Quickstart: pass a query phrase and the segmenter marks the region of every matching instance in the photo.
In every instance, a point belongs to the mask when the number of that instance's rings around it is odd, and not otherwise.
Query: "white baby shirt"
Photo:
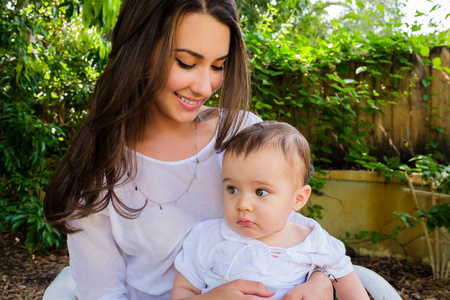
[[[293,212],[290,217],[290,221],[313,229],[306,239],[300,244],[290,248],[281,248],[269,247],[258,240],[245,238],[230,228],[224,218],[204,221],[194,227],[189,235],[183,243],[183,248],[175,260],[175,268],[192,284],[204,293],[228,281],[240,279],[259,281],[270,287],[276,288],[278,292],[271,298],[282,298],[285,293],[295,286],[306,281],[307,274],[312,272],[316,266],[323,267],[337,278],[342,277],[352,272],[353,268],[349,257],[345,255],[345,248],[342,242],[331,236],[315,221],[300,214]]]

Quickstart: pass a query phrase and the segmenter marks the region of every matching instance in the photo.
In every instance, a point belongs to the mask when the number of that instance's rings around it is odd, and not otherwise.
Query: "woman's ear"
[[[297,191],[295,195],[295,201],[293,206],[293,210],[295,211],[299,211],[307,202],[311,193],[312,189],[310,185],[305,185],[298,190]]]

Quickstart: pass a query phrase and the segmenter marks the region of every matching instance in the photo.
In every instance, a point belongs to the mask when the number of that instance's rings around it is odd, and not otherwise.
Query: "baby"
[[[353,269],[350,258],[345,255],[345,248],[342,242],[332,237],[315,221],[297,213],[307,202],[311,192],[308,182],[313,170],[310,160],[310,146],[301,133],[289,124],[278,122],[260,122],[243,130],[230,140],[223,161],[224,207],[224,218],[209,220],[200,223],[192,229],[175,261],[175,266],[179,272],[174,285],[171,299],[178,299],[203,293],[231,280],[240,279],[259,281],[277,292],[271,298],[282,298],[284,294],[297,285],[305,282],[318,265],[320,272],[329,272],[339,299],[370,299]]]

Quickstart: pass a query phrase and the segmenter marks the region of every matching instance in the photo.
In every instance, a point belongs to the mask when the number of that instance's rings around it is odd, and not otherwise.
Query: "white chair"
[[[76,300],[75,291],[75,281],[73,280],[72,273],[70,266],[67,266],[61,271],[53,281],[47,288],[44,293],[43,300]]]
[[[370,295],[376,300],[402,300],[402,299],[397,292],[385,279],[375,272],[362,266],[354,265],[354,269],[356,273],[361,281],[363,285]]]
[[[400,300],[402,299],[391,285],[382,277],[376,273],[364,267],[355,265],[354,268],[356,273],[362,282],[368,293],[372,296],[374,300]],[[76,300],[75,291],[75,283],[72,277],[70,266],[64,268],[46,290],[43,297],[43,300]]]

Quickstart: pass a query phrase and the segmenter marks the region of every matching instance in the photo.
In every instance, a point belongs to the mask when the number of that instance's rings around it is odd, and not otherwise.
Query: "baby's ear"
[[[293,208],[294,211],[297,211],[301,209],[307,202],[311,193],[312,189],[310,185],[304,185],[304,186],[297,190],[296,194],[295,201]]]

